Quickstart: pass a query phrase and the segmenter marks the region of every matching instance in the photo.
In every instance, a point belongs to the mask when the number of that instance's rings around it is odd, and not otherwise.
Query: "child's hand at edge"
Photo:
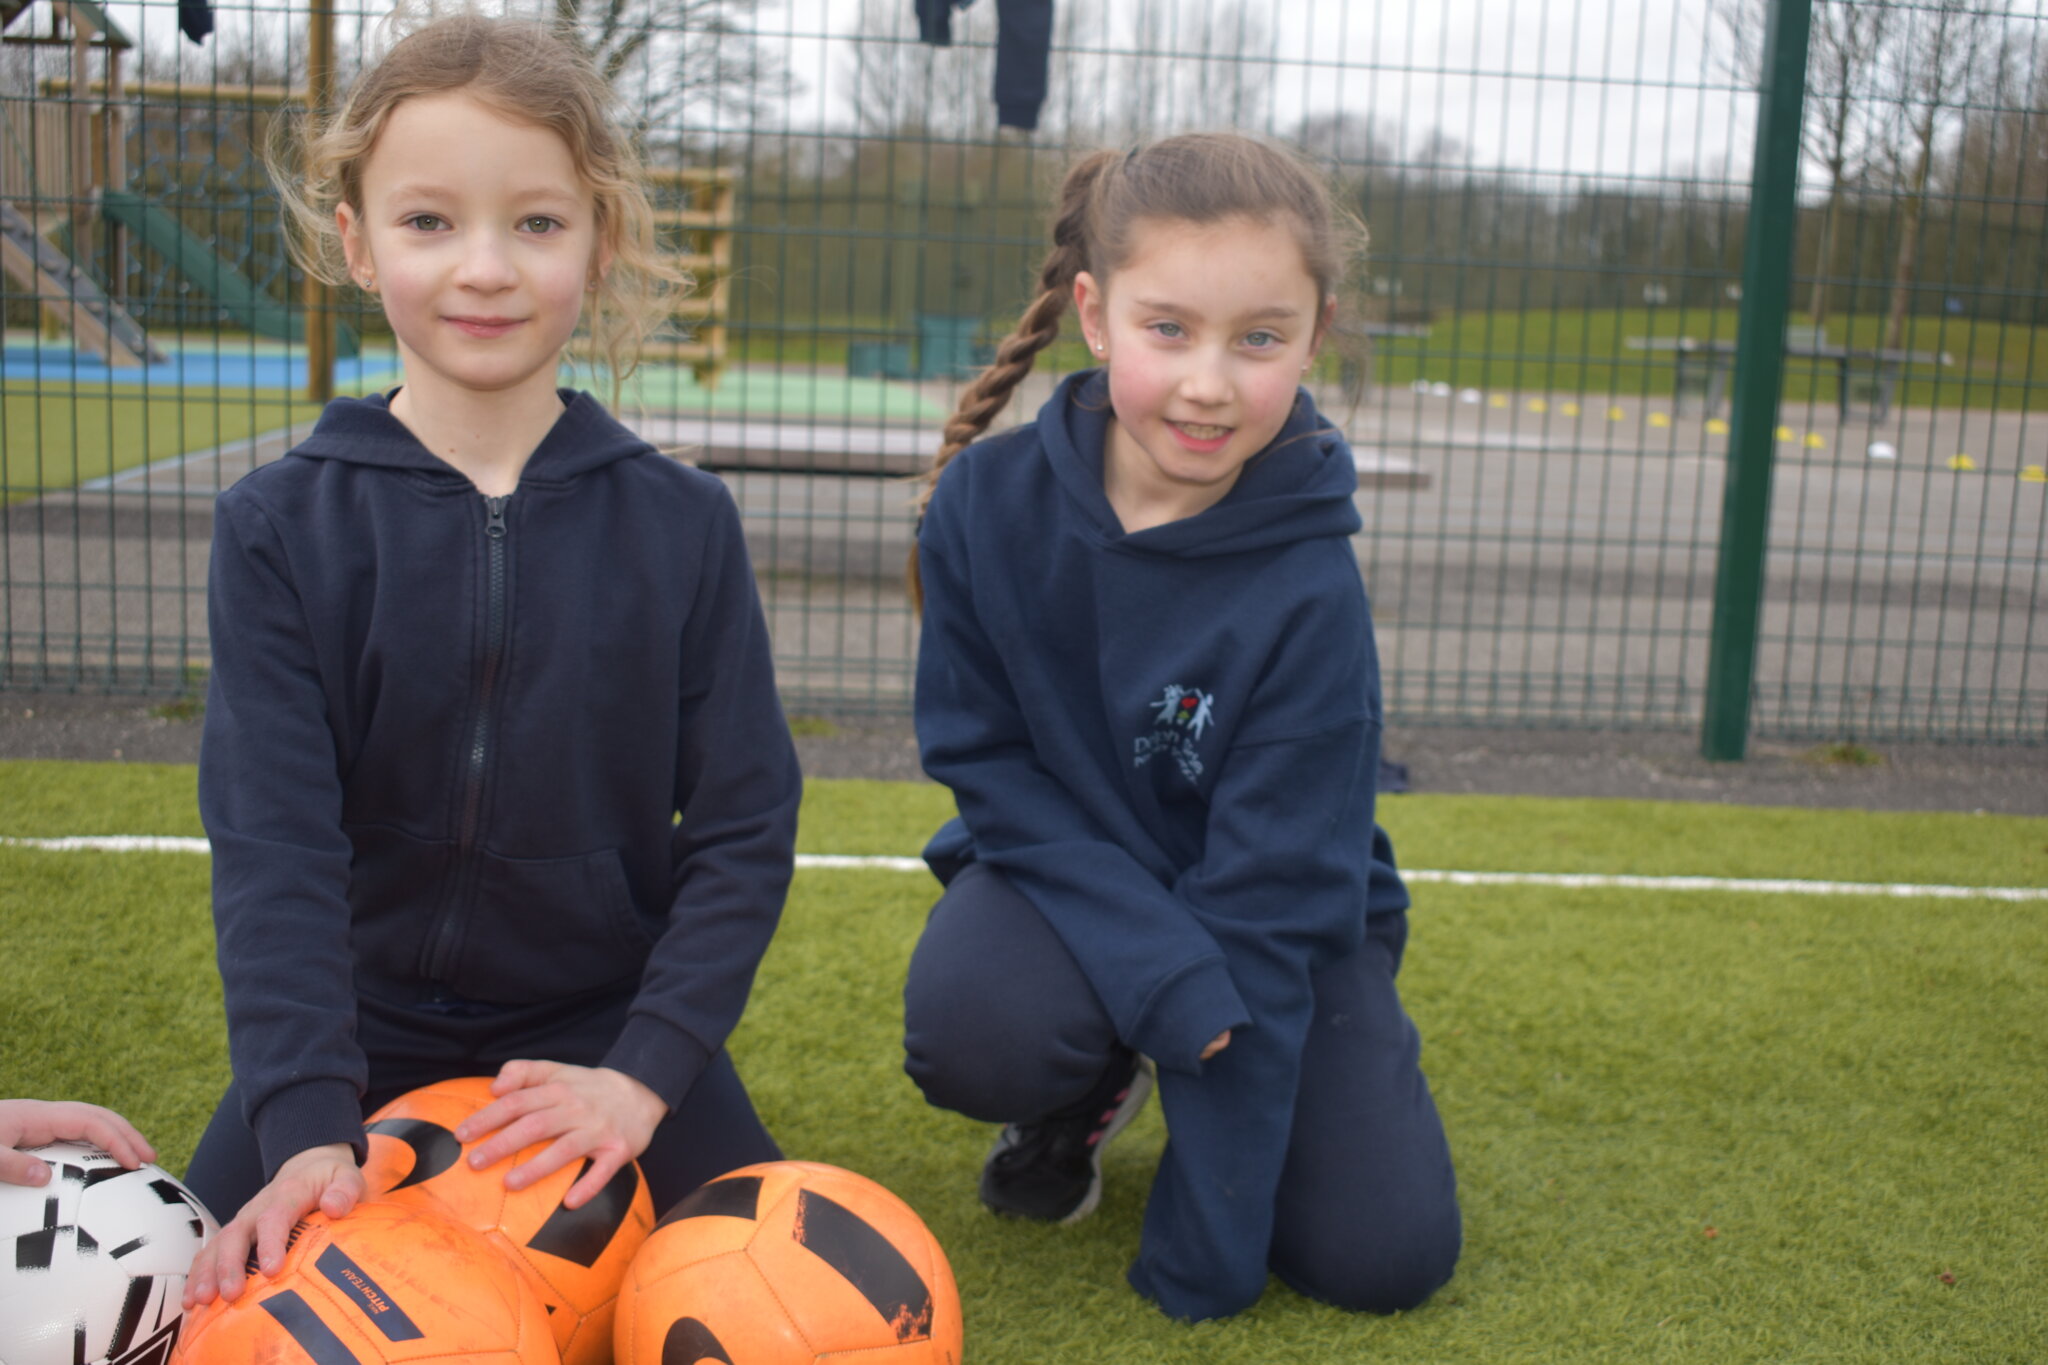
[[[103,1107],[81,1101],[0,1100],[0,1183],[39,1187],[47,1183],[52,1172],[46,1163],[15,1149],[40,1147],[58,1141],[84,1141],[96,1145],[131,1170],[156,1159],[155,1149],[123,1116]]]
[[[1206,1061],[1212,1058],[1223,1050],[1229,1045],[1232,1035],[1231,1030],[1225,1030],[1207,1045],[1200,1054],[1199,1060]]]
[[[472,1167],[482,1170],[538,1142],[551,1141],[547,1149],[508,1172],[504,1184],[512,1190],[522,1189],[577,1160],[588,1158],[592,1164],[562,1198],[564,1207],[577,1209],[598,1193],[618,1170],[645,1150],[668,1107],[643,1083],[615,1070],[539,1060],[516,1060],[505,1063],[491,1087],[497,1099],[456,1126],[455,1135],[465,1145],[484,1139],[468,1156]]]
[[[289,1232],[296,1222],[317,1208],[333,1218],[345,1217],[367,1193],[352,1147],[344,1142],[307,1149],[284,1162],[273,1179],[195,1256],[186,1281],[182,1304],[187,1311],[220,1297],[231,1303],[240,1297],[245,1286],[247,1260],[252,1240],[257,1252],[257,1264],[265,1276],[275,1274],[283,1262]]]

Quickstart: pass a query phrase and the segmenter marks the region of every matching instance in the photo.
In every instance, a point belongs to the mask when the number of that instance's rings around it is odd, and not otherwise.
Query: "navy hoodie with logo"
[[[1195,1319],[1233,1314],[1260,1297],[1311,1005],[1310,973],[1360,947],[1368,915],[1401,912],[1409,903],[1373,809],[1382,712],[1369,610],[1349,538],[1360,526],[1353,455],[1303,392],[1282,431],[1218,503],[1194,517],[1125,535],[1103,489],[1102,457],[1110,412],[1100,371],[1066,378],[1032,423],[970,446],[940,477],[919,535],[925,621],[917,677],[917,726],[926,771],[953,790],[960,811],[925,851],[935,870],[976,858],[999,870],[1043,913],[1081,966],[1126,1043],[1156,1061],[1170,1139],[1150,1196],[1132,1284],[1174,1316]],[[1233,1041],[1207,1063],[1198,1054],[1226,1028]]]
[[[380,398],[335,400],[303,443],[218,498],[208,603],[214,658],[199,770],[201,810],[213,850],[213,899],[233,1070],[269,1174],[298,1150],[342,1140],[359,1145],[367,1063],[353,1036],[357,995],[509,1005],[630,995],[629,1019],[604,1061],[675,1104],[734,1027],[782,907],[791,871],[800,781],[736,507],[719,480],[661,455],[585,395],[564,391],[565,411],[530,457],[514,494],[492,499],[421,445]]]

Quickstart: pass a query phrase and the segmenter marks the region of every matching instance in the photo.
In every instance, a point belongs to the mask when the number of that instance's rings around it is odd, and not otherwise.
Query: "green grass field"
[[[39,390],[31,381],[9,381],[0,387],[0,494],[8,504],[159,460],[215,447],[317,416],[320,405],[299,401],[290,392],[267,390],[192,390],[181,392],[135,388],[78,389],[50,387]]]
[[[1526,391],[1651,398],[1672,396],[1676,371],[1671,353],[1629,348],[1630,338],[1689,338],[1732,343],[1739,328],[1735,309],[1635,309],[1610,310],[1444,311],[1425,339],[1397,338],[1381,343],[1375,362],[1376,382],[1398,386],[1420,379],[1491,391]],[[2048,398],[2048,328],[1921,316],[1909,320],[1902,349],[1949,357],[1949,363],[1912,365],[1892,400],[1898,406],[2039,411]],[[1838,375],[1833,365],[1787,357],[1782,394],[1787,407],[1834,405]],[[1829,344],[1857,349],[1878,348],[1886,319],[1876,314],[1829,318],[1825,325]]]
[[[1630,338],[1675,337],[1731,342],[1738,332],[1736,309],[1463,309],[1444,303],[1424,338],[1399,337],[1378,342],[1372,366],[1376,385],[1400,387],[1419,379],[1494,392],[1567,393],[1605,397],[1670,398],[1676,373],[1670,354],[1629,348]],[[1903,349],[1950,356],[1951,364],[1913,366],[1893,399],[1896,406],[2040,411],[2048,402],[2048,329],[1996,322],[1920,317],[1909,320]],[[820,318],[816,336],[748,330],[743,319],[732,328],[734,362],[830,367],[845,365],[848,333],[866,335],[889,331],[889,320],[875,317]],[[1787,363],[1782,399],[1790,406],[1833,405],[1837,382],[1834,370],[1796,359]],[[1829,342],[1861,349],[1878,347],[1886,320],[1880,313],[1830,317],[1825,328]],[[1093,363],[1070,330],[1039,363],[1061,373]],[[1336,356],[1327,355],[1319,373],[1328,381],[1337,378]],[[990,319],[989,338],[998,336],[1014,319]]]
[[[1156,1106],[1109,1152],[1102,1213],[1074,1229],[1018,1225],[983,1214],[972,1190],[989,1129],[927,1108],[900,1071],[899,984],[935,886],[921,873],[803,869],[733,1050],[788,1154],[846,1165],[878,1178],[912,1201],[948,1248],[962,1288],[970,1361],[1023,1365],[1093,1362],[1760,1362],[2037,1362],[2048,1335],[2048,1170],[2041,1139],[2048,1120],[2048,902],[1420,884],[1403,986],[1459,1164],[1468,1243],[1458,1277],[1427,1306],[1397,1319],[1353,1318],[1274,1287],[1252,1312],[1195,1329],[1166,1321],[1121,1284],[1162,1137]],[[92,1098],[129,1112],[180,1170],[227,1074],[206,907],[207,863],[197,855],[0,850],[0,925],[9,965],[0,982],[1,1092]],[[1384,801],[1382,816],[1410,868],[1817,879],[2048,888],[2048,820],[1415,795]],[[0,836],[198,833],[191,768],[0,763]],[[949,810],[945,792],[923,785],[813,782],[799,842],[808,853],[907,854]]]

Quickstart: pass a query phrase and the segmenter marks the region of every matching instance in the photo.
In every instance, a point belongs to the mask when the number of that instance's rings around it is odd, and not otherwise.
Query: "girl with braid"
[[[1065,177],[1038,297],[961,400],[925,489],[911,578],[923,604],[915,715],[925,769],[954,792],[959,811],[924,851],[945,888],[916,947],[906,986],[906,1068],[931,1103],[1004,1126],[981,1172],[980,1198],[998,1214],[1070,1224],[1097,1206],[1103,1147],[1138,1111],[1156,1081],[1170,1138],[1153,1182],[1130,1284],[1174,1318],[1229,1316],[1259,1299],[1270,1271],[1303,1294],[1354,1310],[1388,1313],[1417,1306],[1451,1277],[1462,1235],[1449,1150],[1396,989],[1410,901],[1373,808],[1382,711],[1370,615],[1349,537],[1361,530],[1354,457],[1300,384],[1332,324],[1343,272],[1362,236],[1315,174],[1286,152],[1240,135],[1192,135],[1084,159]],[[1058,332],[1070,300],[1097,366],[1064,379],[1032,423],[984,440],[980,435]]]

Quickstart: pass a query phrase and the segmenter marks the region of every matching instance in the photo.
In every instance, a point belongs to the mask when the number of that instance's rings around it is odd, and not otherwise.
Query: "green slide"
[[[238,323],[259,334],[299,342],[305,341],[305,317],[287,309],[210,249],[206,243],[183,228],[174,216],[137,194],[106,189],[101,195],[103,216],[133,231],[139,241],[160,254],[195,288],[226,310]],[[342,358],[356,355],[359,342],[350,328],[336,324],[336,354]]]

